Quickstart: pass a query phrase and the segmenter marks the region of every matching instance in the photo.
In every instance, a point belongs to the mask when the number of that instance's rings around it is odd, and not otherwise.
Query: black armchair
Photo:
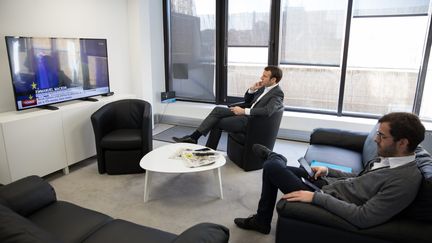
[[[257,170],[262,168],[263,161],[253,154],[252,149],[252,144],[261,144],[271,149],[273,149],[275,143],[283,113],[283,109],[275,112],[271,115],[267,117],[257,116],[251,116],[248,121],[245,133],[228,133],[227,150],[227,154],[230,159],[241,168],[247,171]]]
[[[310,242],[319,241],[326,239],[332,242],[383,242],[431,242],[430,235],[432,228],[432,157],[420,145],[416,151],[416,162],[424,177],[423,181],[416,198],[410,206],[389,221],[380,225],[364,229],[359,228],[339,217],[320,207],[307,203],[279,201],[276,207],[278,214],[276,234],[276,242],[300,242],[305,241]],[[310,146],[304,156],[309,163],[314,160],[347,166],[352,168],[354,172],[359,172],[367,162],[376,156],[376,147],[373,140],[376,133],[376,128],[369,133],[358,133],[333,129],[320,128],[313,131],[310,141]]]
[[[140,159],[147,153],[152,150],[152,116],[151,105],[146,101],[135,99],[125,99],[106,104],[94,113],[91,117],[92,124],[94,129],[98,166],[98,170],[100,174],[106,173],[109,174],[118,174],[139,173],[144,171],[139,165]]]

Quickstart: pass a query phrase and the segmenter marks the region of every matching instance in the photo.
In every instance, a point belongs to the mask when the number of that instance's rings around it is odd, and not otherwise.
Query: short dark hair
[[[414,152],[417,146],[424,140],[425,132],[425,128],[421,122],[417,115],[411,113],[405,112],[395,112],[384,115],[377,121],[380,123],[386,122],[389,123],[390,129],[390,133],[393,138],[395,142],[401,139],[405,138],[409,141],[408,148],[409,152]]]
[[[282,78],[283,74],[282,70],[277,66],[268,66],[264,68],[265,71],[269,71],[271,72],[271,76],[270,79],[272,78],[276,78],[276,83],[280,83],[279,82]]]

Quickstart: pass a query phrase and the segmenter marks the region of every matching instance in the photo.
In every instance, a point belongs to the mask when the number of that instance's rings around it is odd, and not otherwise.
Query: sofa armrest
[[[37,176],[28,176],[4,186],[0,187],[0,202],[14,211],[23,216],[26,216],[56,201],[56,195],[54,190],[52,186],[41,178]]]
[[[174,239],[173,243],[190,243],[192,242],[197,243],[228,243],[229,237],[229,229],[221,225],[210,223],[201,223],[196,225],[189,228],[182,233],[175,239]]]
[[[364,132],[356,132],[344,130],[327,128],[318,128],[314,129],[310,137],[310,144],[315,144],[335,146],[338,147],[353,150],[361,153],[363,150],[363,146],[368,135],[368,133]]]
[[[351,231],[355,231],[358,229],[356,227],[345,220],[322,208],[318,206],[312,204],[299,202],[289,202],[285,200],[280,200],[276,206],[279,217],[284,217],[301,221],[303,221],[328,227],[341,229]]]

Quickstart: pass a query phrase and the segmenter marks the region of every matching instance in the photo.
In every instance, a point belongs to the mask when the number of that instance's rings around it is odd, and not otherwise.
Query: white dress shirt
[[[381,161],[379,162],[375,162],[372,167],[371,170],[374,170],[379,168],[386,167],[395,168],[403,165],[413,161],[415,160],[415,154],[413,155],[406,156],[400,157],[380,157]]]

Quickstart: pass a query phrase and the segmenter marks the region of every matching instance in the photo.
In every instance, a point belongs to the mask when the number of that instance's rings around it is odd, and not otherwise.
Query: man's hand
[[[255,91],[262,87],[263,87],[263,83],[264,82],[260,81],[255,83],[249,88],[253,91]]]
[[[313,166],[315,167],[311,167],[312,171],[316,174],[314,174],[314,178],[316,181],[319,177],[326,176],[328,172],[328,168],[323,166]]]
[[[298,190],[300,191],[296,191],[283,195],[282,198],[288,201],[297,201],[311,203],[313,198],[314,193],[310,191],[308,191]]]
[[[236,115],[244,115],[245,113],[245,109],[238,106],[234,106],[236,107],[231,107],[230,110]]]

